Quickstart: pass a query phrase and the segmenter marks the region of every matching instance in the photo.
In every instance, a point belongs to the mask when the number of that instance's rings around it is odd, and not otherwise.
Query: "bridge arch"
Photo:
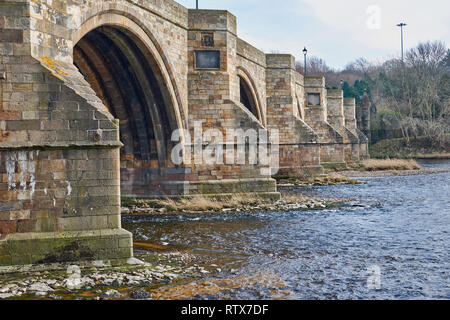
[[[73,53],[74,63],[113,116],[120,120],[120,138],[124,145],[121,151],[121,171],[122,189],[127,195],[140,196],[135,190],[143,190],[139,185],[146,186],[152,183],[158,184],[157,188],[168,179],[166,169],[174,167],[170,157],[172,149],[176,143],[170,140],[174,130],[186,131],[187,121],[170,65],[161,49],[148,30],[128,17],[114,12],[102,12],[87,19],[73,35]],[[143,197],[149,192],[143,191]],[[185,141],[182,133],[180,139]]]
[[[249,73],[242,67],[237,67],[237,74],[239,82],[240,98],[242,104],[253,113],[254,116],[264,125],[266,125],[265,116],[259,96],[255,83]]]
[[[131,10],[123,11],[109,8],[110,3],[103,3],[92,8],[85,14],[83,19],[72,35],[73,47],[88,33],[97,28],[104,26],[115,26],[124,30],[133,35],[143,47],[146,54],[152,58],[159,69],[162,77],[167,86],[177,117],[180,129],[185,131],[188,127],[187,107],[183,104],[176,80],[176,76],[173,73],[174,67],[168,58],[159,42],[150,29],[142,22],[140,18],[131,14]]]

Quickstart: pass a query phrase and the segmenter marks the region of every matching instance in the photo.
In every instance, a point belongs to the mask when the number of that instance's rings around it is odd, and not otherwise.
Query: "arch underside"
[[[240,92],[240,101],[260,122],[262,122],[262,117],[259,108],[258,103],[256,100],[255,94],[252,90],[251,85],[247,83],[247,82],[243,77],[239,75],[238,78],[239,78]]]
[[[120,120],[120,138],[124,146],[121,150],[121,183],[122,193],[126,195],[144,197],[169,193],[161,189],[161,185],[167,180],[167,168],[173,167],[170,160],[170,155],[172,147],[171,137],[173,130],[178,129],[177,119],[167,86],[156,61],[141,42],[130,32],[118,27],[105,25],[92,30],[79,40],[74,49],[74,63],[114,117]]]

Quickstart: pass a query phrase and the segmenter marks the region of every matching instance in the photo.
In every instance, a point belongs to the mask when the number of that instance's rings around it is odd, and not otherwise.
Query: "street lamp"
[[[341,89],[343,89],[344,81],[345,80],[340,80]]]
[[[308,49],[307,51],[306,46],[303,50],[304,58],[304,73],[305,77],[307,73],[307,55]]]
[[[402,63],[404,59],[404,47],[403,42],[404,44],[403,39],[403,27],[407,26],[407,24],[402,22],[402,23],[397,24],[397,26],[401,28],[401,47]]]

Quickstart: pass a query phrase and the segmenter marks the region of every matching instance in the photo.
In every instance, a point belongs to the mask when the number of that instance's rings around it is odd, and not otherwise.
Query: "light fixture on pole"
[[[340,80],[341,89],[343,89],[344,81],[345,80]]]
[[[308,49],[307,51],[306,46],[303,50],[304,58],[304,76],[308,75],[307,74],[307,55]]]
[[[401,28],[401,49],[402,63],[404,59],[404,49],[403,32],[403,27],[407,26],[407,24],[402,22],[402,23],[397,24],[397,26]]]

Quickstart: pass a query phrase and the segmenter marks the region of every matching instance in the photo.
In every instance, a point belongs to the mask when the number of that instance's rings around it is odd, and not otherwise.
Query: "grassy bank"
[[[277,181],[279,187],[290,186],[319,186],[330,185],[359,184],[360,182],[354,179],[352,179],[337,173],[332,173],[326,175],[313,177],[309,176],[301,177],[294,177],[280,176],[274,177]]]
[[[303,196],[299,191],[293,191],[283,192],[281,199],[275,201],[271,199],[260,197],[254,194],[235,195],[228,197],[222,197],[218,198],[201,196],[186,197],[178,199],[154,199],[150,200],[126,198],[122,200],[122,214],[127,215],[185,213],[187,214],[206,213],[233,212],[250,213],[255,212],[284,211],[331,208],[341,206],[347,199],[320,199]]]
[[[427,139],[423,138],[412,140],[408,143],[406,139],[400,138],[395,139],[390,139],[382,140],[373,145],[370,146],[370,154],[372,158],[381,159],[389,158],[404,159],[422,158],[423,159],[450,159],[450,137],[444,146],[433,146]]]
[[[398,170],[420,170],[421,168],[419,164],[415,160],[409,159],[372,159],[368,160],[365,160],[360,163],[356,169],[359,171],[377,171]]]
[[[186,197],[178,199],[142,199],[126,198],[122,200],[122,206],[127,207],[132,209],[143,208],[153,209],[157,212],[165,213],[170,212],[197,211],[220,211],[224,209],[235,208],[245,205],[256,206],[269,203],[272,201],[253,195],[252,196],[246,195],[234,195],[226,198],[219,198],[200,196]]]

